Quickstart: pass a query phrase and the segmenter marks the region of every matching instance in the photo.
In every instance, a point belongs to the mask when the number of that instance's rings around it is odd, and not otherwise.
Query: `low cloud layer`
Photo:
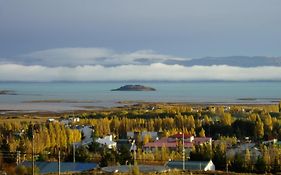
[[[189,60],[189,58],[180,58],[168,55],[159,54],[151,50],[139,50],[132,52],[117,52],[109,49],[103,48],[59,48],[55,49],[43,50],[21,55],[16,58],[2,59],[2,61],[19,64],[28,65],[40,65],[52,67],[61,66],[71,67],[89,65],[115,66],[118,65],[130,65],[128,64],[139,65],[157,63],[162,63],[169,60],[181,61],[185,60]]]
[[[0,81],[124,81],[129,81],[140,80],[151,81],[155,80],[160,81],[191,81],[204,80],[241,81],[266,80],[281,81],[281,66],[278,64],[281,58],[257,57],[259,58],[249,57],[241,57],[198,59],[182,58],[174,56],[161,54],[155,52],[151,50],[140,50],[132,52],[118,52],[104,48],[60,48],[45,50],[20,55],[14,58],[0,58]],[[257,62],[261,63],[251,67],[246,67],[240,66],[248,63]],[[236,64],[232,65],[227,63],[239,62],[238,67]],[[271,61],[268,65],[267,59]]]
[[[187,67],[179,65],[168,65],[161,63],[154,63],[156,64],[144,65],[124,65],[108,67],[99,65],[89,66],[63,67],[49,67],[36,65],[30,66],[15,64],[0,64],[0,81],[111,81],[134,80],[157,80],[178,81],[182,80],[186,81],[199,80],[220,80],[241,81],[264,80],[272,80],[281,81],[281,67],[274,67],[270,66],[264,67],[247,68],[233,67],[224,65],[214,66],[197,66]]]

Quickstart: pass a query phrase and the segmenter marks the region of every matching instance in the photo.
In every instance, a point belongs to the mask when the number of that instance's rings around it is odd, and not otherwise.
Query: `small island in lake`
[[[0,95],[17,95],[15,91],[9,90],[0,90]]]
[[[115,89],[110,90],[112,91],[156,91],[156,89],[153,89],[155,88],[139,85],[126,85],[124,86],[123,86],[119,88]]]

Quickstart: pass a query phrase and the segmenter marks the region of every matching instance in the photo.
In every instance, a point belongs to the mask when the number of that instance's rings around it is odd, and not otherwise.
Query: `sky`
[[[113,0],[100,1],[94,0],[50,0],[46,1],[30,0],[21,1],[15,0],[0,0],[0,81],[41,81],[64,80],[81,80],[85,81],[100,80],[245,80],[281,80],[278,75],[281,71],[279,66],[266,66],[250,68],[235,67],[226,65],[198,66],[188,67],[180,64],[168,65],[164,62],[168,60],[187,60],[210,56],[259,56],[280,57],[281,48],[281,0],[214,0],[210,1],[206,0],[144,0],[140,1],[124,0],[119,1]]]

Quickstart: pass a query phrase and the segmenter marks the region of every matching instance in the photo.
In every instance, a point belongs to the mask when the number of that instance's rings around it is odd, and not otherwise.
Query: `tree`
[[[262,159],[264,158],[259,156],[256,162],[255,166],[255,170],[259,173],[264,173],[266,169],[266,163],[264,159]]]
[[[8,163],[12,163],[15,162],[15,155],[10,153],[10,146],[7,140],[5,139],[4,139],[2,144],[0,146],[1,149],[0,150],[4,152],[4,157],[3,155],[4,159],[3,157],[4,162]]]
[[[256,137],[260,139],[262,139],[264,135],[264,125],[260,118],[261,117],[257,117],[256,126],[256,130],[255,128],[256,132]]]
[[[275,158],[274,161],[273,168],[272,166],[273,172],[274,173],[276,173],[281,171],[281,160],[277,158]]]
[[[199,137],[205,137],[205,129],[204,131],[203,127],[199,133]]]
[[[244,167],[243,165],[244,161],[242,155],[240,153],[236,153],[238,154],[235,154],[235,156],[234,160],[232,164],[232,169],[236,171],[237,172],[242,172],[244,171]]]
[[[223,170],[225,170],[226,164],[226,145],[222,143],[220,143],[214,147],[214,151],[213,151],[214,153],[213,160],[216,167],[216,169]]]
[[[122,165],[127,164],[131,164],[133,163],[133,159],[132,155],[130,151],[126,146],[122,145],[119,150],[118,153],[118,162]]]
[[[131,170],[131,174],[134,175],[139,175],[140,173],[139,167],[137,163],[135,162]]]
[[[232,117],[230,113],[225,113],[222,115],[221,122],[223,125],[228,125],[229,127],[232,123]]]
[[[151,138],[151,135],[150,134],[146,134],[145,136],[144,134],[143,141],[143,145],[148,144],[146,143],[150,142]]]
[[[22,165],[21,165],[17,167],[16,170],[16,174],[19,175],[27,175],[28,173],[28,171],[26,167]]]
[[[105,149],[102,153],[102,157],[100,162],[100,166],[103,167],[114,165],[115,165],[117,160],[116,153],[115,151],[107,149]]]
[[[244,162],[243,166],[246,171],[250,171],[251,172],[252,171],[251,158],[251,154],[248,148],[247,150],[246,148],[244,158]]]
[[[194,131],[195,127],[195,121],[193,116],[191,115],[192,116],[188,116],[187,121],[187,128],[188,130],[192,130],[193,129]]]
[[[209,115],[204,115],[204,124],[206,125],[210,125],[212,121],[210,120],[212,119],[207,116]]]
[[[111,120],[110,127],[111,132],[115,133],[116,135],[120,134],[118,132],[118,130],[120,123],[119,119],[116,117],[115,117]]]
[[[164,144],[161,149],[161,160],[163,161],[167,161],[169,157],[169,153],[168,150]]]
[[[76,157],[75,157],[78,162],[84,162],[89,161],[90,157],[90,154],[88,150],[85,146],[82,146],[78,148],[75,153]]]

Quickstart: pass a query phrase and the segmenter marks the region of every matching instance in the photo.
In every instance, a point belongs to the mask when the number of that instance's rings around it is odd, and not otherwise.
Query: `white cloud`
[[[156,63],[163,62],[167,60],[188,60],[188,58],[180,58],[172,56],[167,55],[159,54],[151,50],[140,50],[133,52],[116,52],[112,50],[104,48],[59,48],[55,49],[52,49],[33,52],[28,54],[22,55],[20,57],[16,62],[11,61],[10,63],[17,63],[29,65],[59,66],[68,66],[97,65],[110,66],[134,64],[135,65]]]
[[[168,65],[160,63],[154,63],[156,64],[144,65],[124,65],[108,67],[97,65],[90,66],[92,65],[69,67],[48,67],[36,65],[32,66],[28,66],[16,64],[0,64],[0,81],[58,81],[62,80],[71,81],[108,81],[112,80],[116,81],[121,80],[166,80],[170,81],[181,80],[230,80],[237,81],[260,80],[281,80],[281,67],[264,67],[244,68],[221,65],[217,66],[199,66],[187,67],[179,65]]]
[[[182,63],[190,58],[181,58],[173,56],[160,54],[150,50],[140,50],[133,52],[117,52],[109,49],[101,48],[58,48],[33,52],[29,54],[22,55],[15,59],[4,58],[0,58],[0,81],[97,81],[140,80],[165,80],[169,81],[192,80],[228,80],[237,81],[260,80],[276,80],[281,81],[281,67],[275,66],[247,67],[237,67],[224,65],[202,66],[190,66],[179,65],[175,63]]]

